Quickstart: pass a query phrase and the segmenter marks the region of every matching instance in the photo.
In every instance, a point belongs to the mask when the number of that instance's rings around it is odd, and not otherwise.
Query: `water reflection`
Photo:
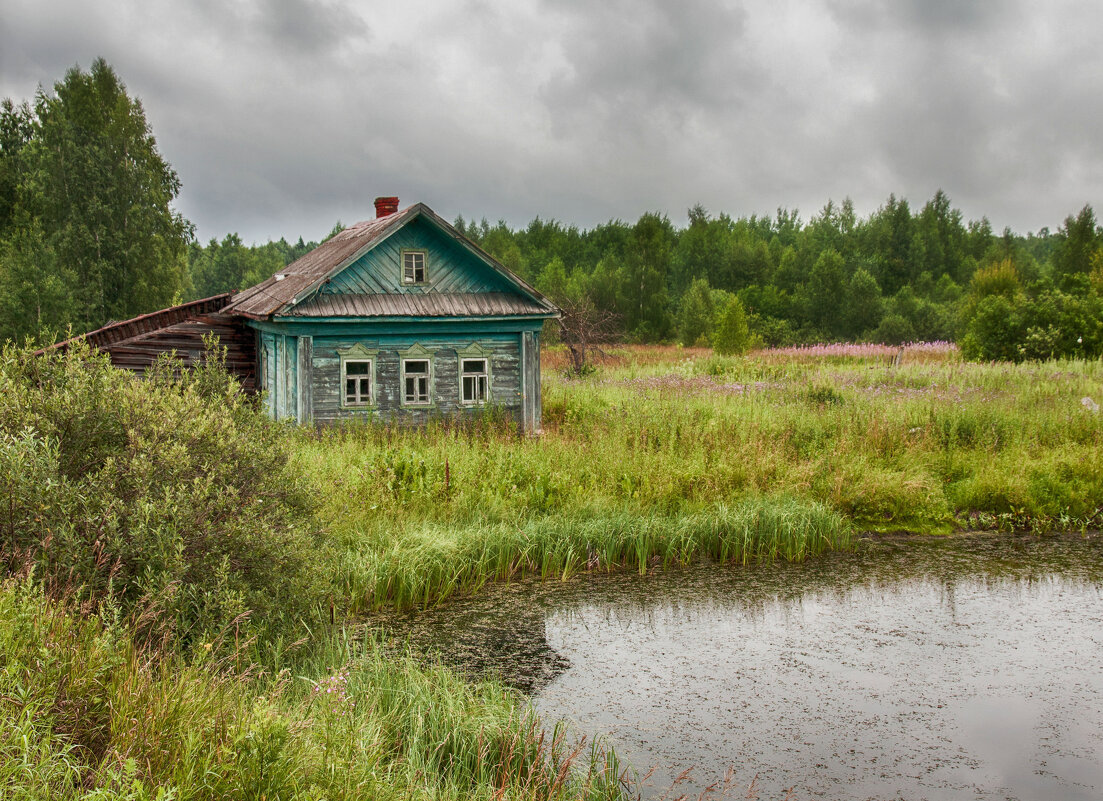
[[[581,733],[606,735],[642,771],[654,765],[657,794],[685,768],[696,765],[697,783],[679,789],[692,793],[734,766],[746,782],[757,774],[764,799],[793,787],[797,798],[1098,798],[1103,789],[1103,539],[1092,538],[1014,538],[983,536],[945,540],[872,541],[855,554],[838,554],[801,565],[738,566],[708,565],[660,571],[644,578],[630,573],[580,577],[566,583],[526,581],[496,587],[429,612],[392,621],[420,648],[436,650],[447,662],[473,673],[494,672],[528,693],[545,716],[569,718]]]

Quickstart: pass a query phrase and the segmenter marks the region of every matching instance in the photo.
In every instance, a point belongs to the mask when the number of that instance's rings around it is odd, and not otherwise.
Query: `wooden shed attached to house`
[[[227,365],[248,392],[263,392],[263,402],[271,417],[315,424],[357,419],[416,425],[434,418],[472,416],[490,408],[512,417],[524,432],[539,431],[541,415],[539,337],[543,322],[560,314],[554,305],[420,202],[399,212],[397,198],[378,198],[376,218],[349,227],[260,284],[236,293],[227,293],[118,322],[77,337],[108,353],[115,365],[141,373],[162,354],[172,353],[186,366],[203,359],[204,335],[215,334],[227,349]],[[51,347],[66,348],[73,339]]]
[[[490,406],[514,417],[524,432],[540,429],[540,379],[539,334],[544,321],[558,316],[558,308],[421,203],[398,211],[398,198],[376,199],[377,217],[345,229],[264,282],[236,294],[222,312],[244,319],[257,333],[257,380],[270,414],[276,418],[319,423],[364,417],[398,423],[422,423],[434,417],[471,415]]]

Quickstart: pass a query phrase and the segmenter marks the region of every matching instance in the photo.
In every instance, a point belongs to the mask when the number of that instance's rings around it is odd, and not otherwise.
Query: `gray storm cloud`
[[[1103,73],[1099,43],[1103,9],[1085,0],[1062,0],[1042,6],[1015,2],[744,2],[489,2],[376,4],[303,0],[97,3],[12,0],[0,16],[0,94],[20,100],[103,55],[142,102],[163,151],[185,184],[178,205],[204,239],[238,230],[246,240],[323,236],[338,218],[346,222],[371,216],[371,198],[384,193],[427,202],[447,217],[460,213],[523,224],[536,215],[585,226],[657,209],[679,222],[693,203],[737,215],[799,207],[806,218],[830,198],[852,197],[861,214],[874,210],[891,192],[920,204],[941,187],[966,214],[1023,231],[1052,226],[1098,196],[1103,164],[1097,136],[1103,117]]]

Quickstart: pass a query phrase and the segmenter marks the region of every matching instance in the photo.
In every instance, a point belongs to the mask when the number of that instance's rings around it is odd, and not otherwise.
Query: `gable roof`
[[[502,265],[421,202],[393,214],[358,223],[343,230],[268,279],[237,294],[225,308],[225,312],[254,319],[265,319],[275,316],[340,316],[359,317],[420,316],[453,317],[494,315],[556,317],[559,310],[540,293]],[[326,281],[339,273],[398,230],[419,218],[425,219],[505,280],[518,293],[426,293],[421,295],[401,296],[385,294],[321,295],[317,292]]]

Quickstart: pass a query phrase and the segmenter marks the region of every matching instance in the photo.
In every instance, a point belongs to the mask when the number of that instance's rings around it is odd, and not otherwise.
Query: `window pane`
[[[472,401],[476,399],[475,392],[475,378],[470,376],[464,376],[462,380],[462,400],[466,402]]]
[[[425,254],[418,252],[407,252],[403,254],[403,260],[404,280],[415,282],[424,282]]]
[[[465,373],[486,373],[486,359],[464,359],[462,365],[462,371]]]
[[[428,374],[429,370],[429,362],[425,360],[410,360],[405,362],[405,372],[408,374]]]
[[[365,375],[369,374],[370,368],[370,362],[364,361],[353,362],[346,362],[346,375]]]
[[[346,380],[346,401],[351,403],[355,398],[356,386],[356,382],[353,378]]]

